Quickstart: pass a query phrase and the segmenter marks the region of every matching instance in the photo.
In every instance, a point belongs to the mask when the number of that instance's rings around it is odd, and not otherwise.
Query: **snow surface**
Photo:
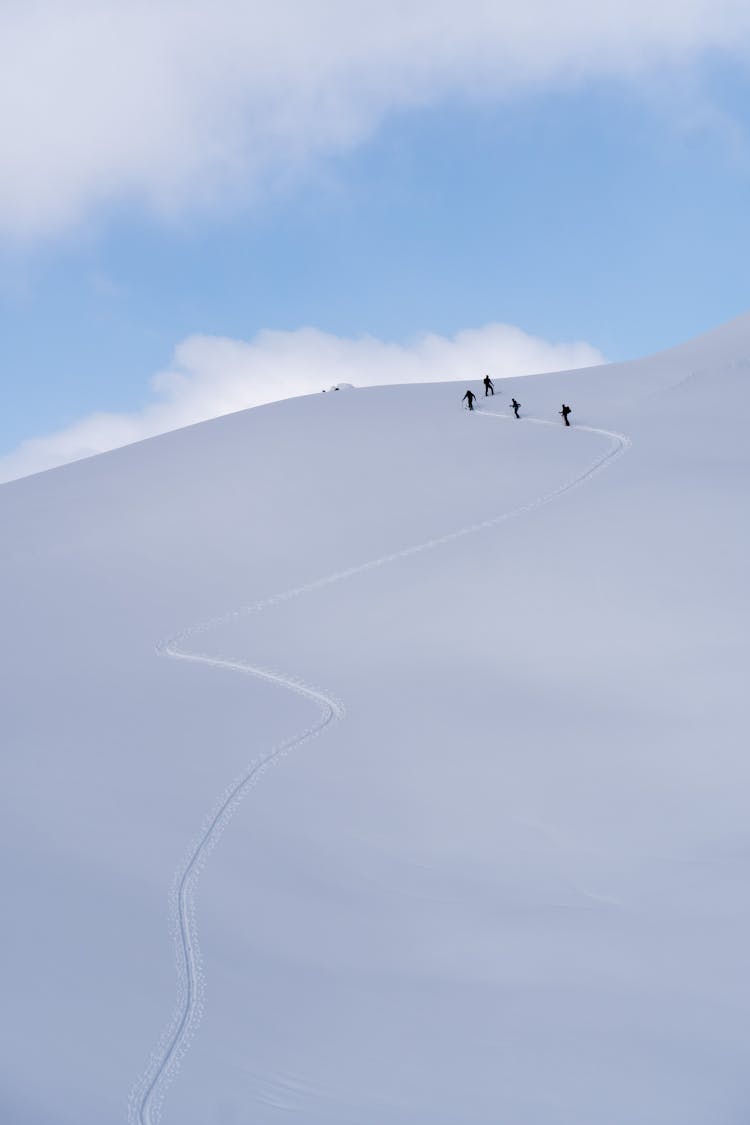
[[[297,399],[215,420],[0,488],[4,646],[3,706],[0,1120],[15,1125],[155,1124],[456,1125],[740,1125],[750,1112],[747,1072],[750,810],[747,734],[747,516],[750,317],[648,361],[502,382],[474,416],[459,408],[464,384],[382,388]],[[513,393],[522,403],[522,422],[506,416]],[[562,400],[574,407],[568,431],[557,415]]]

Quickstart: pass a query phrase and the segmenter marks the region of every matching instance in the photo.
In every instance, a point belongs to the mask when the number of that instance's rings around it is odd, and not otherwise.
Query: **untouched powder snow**
[[[4,648],[2,1019],[0,1119],[18,1125],[272,1123],[546,1125],[740,1125],[750,1110],[744,1046],[750,1001],[745,952],[750,936],[750,829],[746,738],[749,318],[647,361],[501,382],[474,415],[460,409],[463,384],[381,388],[293,400],[216,420],[0,488]],[[570,430],[556,416],[563,400],[574,408]],[[512,394],[522,401],[522,421],[508,415]]]

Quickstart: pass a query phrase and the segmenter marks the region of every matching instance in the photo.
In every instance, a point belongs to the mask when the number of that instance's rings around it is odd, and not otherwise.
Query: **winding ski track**
[[[319,718],[306,729],[254,759],[240,776],[231,782],[205,820],[176,875],[171,900],[178,978],[178,996],[173,1016],[154,1049],[146,1071],[131,1094],[128,1118],[130,1125],[158,1125],[166,1089],[176,1073],[202,1015],[204,982],[195,908],[195,890],[205,862],[245,796],[273,763],[302,746],[345,715],[343,703],[330,693],[287,675],[252,663],[185,650],[184,646],[195,638],[239,618],[249,616],[305,594],[494,527],[510,519],[532,512],[581,486],[619,459],[631,446],[630,439],[618,432],[575,424],[570,430],[597,435],[608,440],[608,449],[580,473],[563,484],[529,502],[481,521],[296,587],[193,626],[157,646],[157,651],[165,657],[239,672],[292,691],[315,704]],[[510,415],[480,408],[476,417],[491,417],[518,423]],[[520,418],[522,424],[560,426],[555,422],[534,418]]]

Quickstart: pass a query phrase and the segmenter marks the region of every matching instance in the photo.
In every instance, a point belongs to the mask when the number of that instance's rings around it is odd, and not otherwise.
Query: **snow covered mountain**
[[[359,389],[287,401],[203,424],[2,487],[3,716],[0,1120],[11,1125],[240,1125],[296,1120],[307,1125],[732,1125],[748,1119],[746,1030],[750,1009],[750,781],[746,716],[750,317],[679,348],[635,363],[502,382],[474,415],[460,409],[463,384]],[[563,400],[574,408],[569,430],[556,414]],[[520,422],[509,416],[512,394],[522,401]]]

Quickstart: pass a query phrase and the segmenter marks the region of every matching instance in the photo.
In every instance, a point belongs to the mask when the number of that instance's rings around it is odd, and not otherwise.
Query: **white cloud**
[[[492,324],[482,328],[462,331],[452,338],[429,334],[408,345],[387,343],[371,337],[345,339],[310,328],[289,332],[263,331],[250,342],[207,336],[191,336],[177,347],[171,368],[153,377],[151,400],[142,411],[128,414],[97,413],[86,416],[65,430],[26,442],[0,460],[0,481],[10,480],[216,416],[292,396],[316,392],[342,381],[359,386],[478,379],[487,371],[496,377],[578,368],[604,362],[603,355],[587,343],[549,343],[508,325]]]
[[[635,78],[651,68],[687,63],[708,52],[746,53],[750,36],[750,6],[743,0],[463,0],[232,0],[4,0],[0,8],[0,234],[31,238],[66,228],[105,203],[134,200],[171,216],[197,206],[241,201],[274,176],[290,174],[312,156],[353,145],[367,137],[389,111],[459,96],[490,100],[534,86],[565,83],[602,75]]]

